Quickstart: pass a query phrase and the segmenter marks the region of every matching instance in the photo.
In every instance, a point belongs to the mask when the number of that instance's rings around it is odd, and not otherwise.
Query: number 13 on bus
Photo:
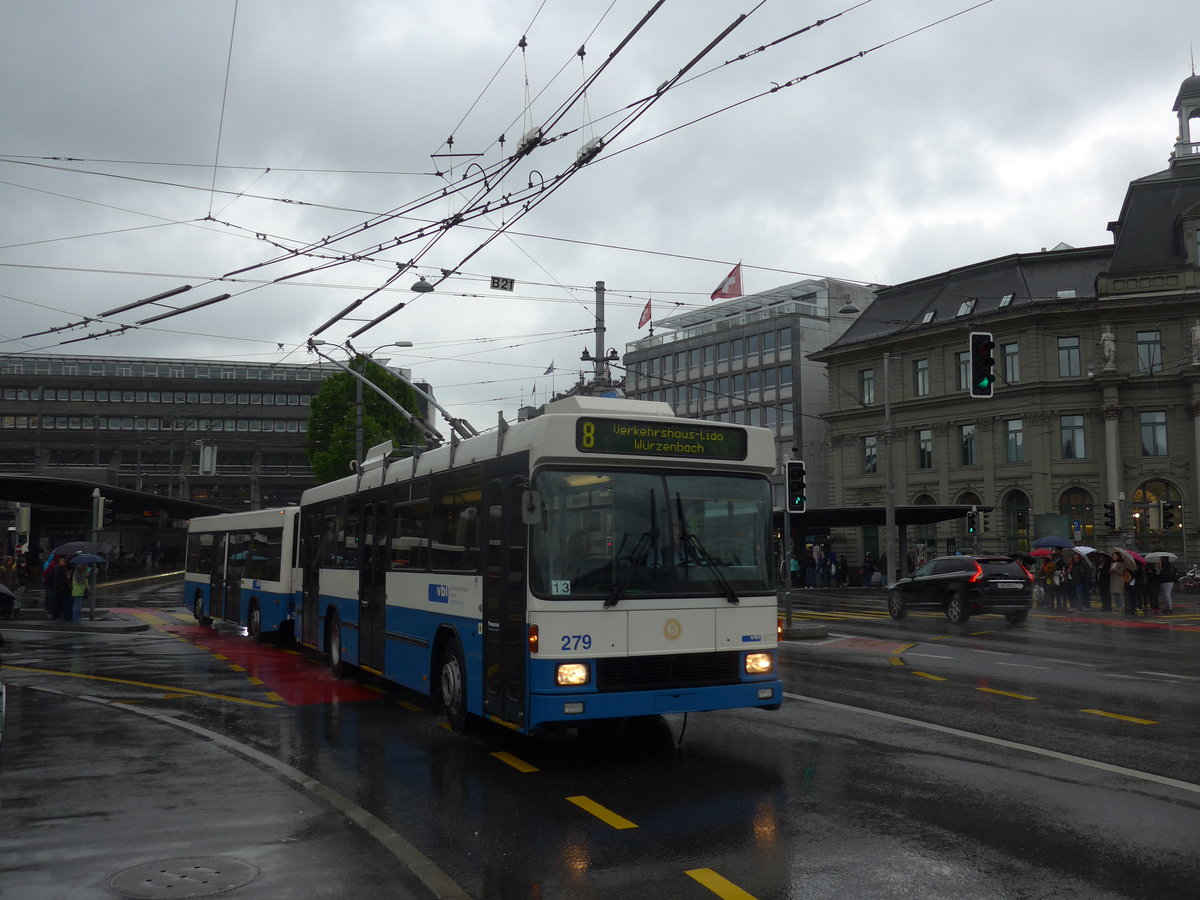
[[[358,474],[305,491],[295,528],[281,554],[291,565],[289,615],[269,622],[325,656],[336,673],[356,667],[428,696],[457,730],[477,716],[526,733],[592,720],[749,707],[779,708],[783,692],[777,669],[778,622],[771,553],[773,436],[765,429],[676,418],[666,403],[574,396],[546,405],[543,415],[412,456],[397,458],[388,443],[372,449]],[[189,573],[188,600],[201,620],[219,614],[206,604],[202,573]],[[226,600],[221,609],[240,612],[247,604]]]

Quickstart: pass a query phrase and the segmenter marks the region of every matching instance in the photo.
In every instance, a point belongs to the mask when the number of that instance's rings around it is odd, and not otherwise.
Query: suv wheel
[[[950,622],[956,625],[961,625],[966,624],[970,617],[966,599],[963,594],[960,592],[953,594],[947,604],[946,611],[946,615]]]
[[[907,611],[904,601],[899,592],[895,590],[888,591],[887,604],[888,612],[892,619],[899,620],[905,618]]]

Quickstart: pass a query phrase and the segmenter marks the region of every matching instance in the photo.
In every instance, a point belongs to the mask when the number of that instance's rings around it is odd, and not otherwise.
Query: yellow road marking
[[[0,667],[4,669],[41,674],[65,676],[152,689],[165,692],[223,700],[254,706],[273,709],[278,708],[275,704],[202,691],[97,675],[31,667],[4,665]]]
[[[938,681],[946,681],[946,678],[921,671],[914,670],[911,674],[928,679]]]
[[[253,685],[258,686],[262,686],[265,682],[261,679],[254,676],[250,676],[247,680]]]
[[[978,691],[1024,700],[1035,700],[1038,698],[1030,696],[987,687],[978,687]]]
[[[993,633],[993,630],[982,631],[973,632],[967,633],[971,636],[978,636]]]
[[[173,613],[169,614],[180,621],[190,624],[196,621],[193,615],[184,613]]]
[[[1144,725],[1158,724],[1157,721],[1122,715],[1095,709],[1083,709],[1082,712],[1096,715]]]
[[[904,661],[899,655],[893,655],[888,657],[890,662],[893,666],[902,666],[906,665]]]
[[[622,817],[585,796],[580,795],[566,798],[569,802],[573,803],[616,829],[626,829],[637,828],[636,824]]]
[[[505,751],[498,751],[491,753],[494,757],[523,773],[539,772],[538,768]]]
[[[686,874],[724,900],[755,900],[754,897],[711,869],[705,868],[686,870]]]
[[[284,698],[276,692],[271,691],[265,693],[264,696],[273,701],[280,702],[284,702]]]
[[[226,661],[230,658],[222,654],[218,654],[214,653],[213,655],[216,660]]]
[[[420,706],[409,701],[401,700],[396,701],[399,706],[413,712],[422,712],[424,709]]]
[[[238,672],[245,672],[246,670],[245,668],[237,664],[230,664],[229,668],[233,671]]]
[[[945,640],[952,639],[956,635],[942,635],[938,636],[935,636],[929,639],[931,640]]]
[[[165,627],[171,624],[169,621],[155,614],[140,612],[134,614],[135,618],[141,620],[150,625],[157,627]]]

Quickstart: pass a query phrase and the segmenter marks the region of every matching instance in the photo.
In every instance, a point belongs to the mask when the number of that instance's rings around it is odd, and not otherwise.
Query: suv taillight
[[[983,580],[983,571],[978,562],[974,562],[976,572],[971,577],[969,581],[973,583]]]

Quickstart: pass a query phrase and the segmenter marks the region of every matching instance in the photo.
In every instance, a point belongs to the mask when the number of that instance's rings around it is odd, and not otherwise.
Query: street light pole
[[[893,473],[893,441],[890,396],[890,353],[883,353],[884,398],[884,443],[887,454],[885,468],[886,489],[885,494],[885,551],[887,562],[884,576],[887,580],[887,585],[891,585],[896,580],[896,525],[895,492]]]

